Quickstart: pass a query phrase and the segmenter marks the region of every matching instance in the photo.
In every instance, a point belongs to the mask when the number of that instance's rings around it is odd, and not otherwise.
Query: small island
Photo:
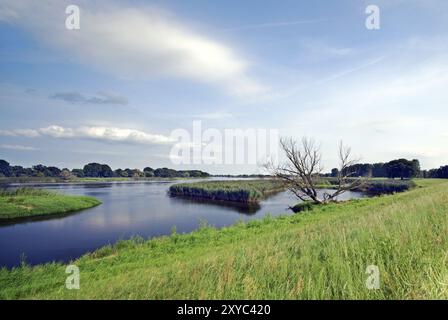
[[[59,215],[78,211],[99,205],[101,202],[93,197],[65,195],[46,190],[31,188],[21,188],[14,190],[4,190],[0,192],[0,223],[9,222],[13,220],[20,220],[30,218],[41,218],[53,215]]]
[[[169,190],[169,195],[212,201],[220,201],[246,203],[255,203],[271,195],[285,190],[285,186],[278,181],[270,179],[259,179],[255,180],[240,180],[218,181],[211,181],[187,183],[183,183],[172,185]]]

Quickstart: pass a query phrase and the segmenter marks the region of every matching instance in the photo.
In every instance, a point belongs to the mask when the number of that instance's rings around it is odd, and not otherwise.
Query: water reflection
[[[219,206],[224,208],[228,208],[242,214],[249,215],[253,215],[257,213],[261,208],[260,204],[256,203],[239,203],[227,201],[212,201],[208,200],[196,199],[186,197],[176,196],[169,196],[173,201],[177,201],[181,204],[194,203],[198,205],[213,206]]]

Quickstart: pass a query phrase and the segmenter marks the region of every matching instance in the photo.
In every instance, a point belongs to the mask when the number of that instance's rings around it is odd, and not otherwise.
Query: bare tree
[[[275,166],[267,163],[266,167],[271,174],[284,183],[288,190],[303,201],[312,201],[319,204],[326,203],[333,201],[340,195],[345,192],[361,186],[365,180],[359,177],[354,177],[355,172],[351,171],[351,167],[357,163],[357,160],[351,159],[351,148],[343,146],[342,141],[339,145],[339,159],[340,163],[336,183],[336,188],[333,193],[324,192],[321,197],[317,191],[317,187],[321,181],[323,168],[321,162],[321,156],[320,147],[316,144],[314,140],[304,137],[299,144],[294,138],[282,138],[280,142],[281,149],[285,152],[287,162],[283,164]]]

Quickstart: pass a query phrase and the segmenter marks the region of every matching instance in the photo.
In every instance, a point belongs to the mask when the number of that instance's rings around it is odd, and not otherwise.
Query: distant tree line
[[[448,165],[444,166],[441,166],[441,167],[437,169],[425,170],[422,171],[422,177],[427,178],[441,178],[448,179]]]
[[[342,173],[345,174],[349,173],[352,177],[359,177],[363,176],[374,177],[395,178],[406,179],[420,177],[424,177],[424,171],[421,171],[420,166],[419,160],[415,159],[411,160],[403,159],[397,159],[386,163],[360,164],[356,164],[345,169],[347,171]],[[338,177],[338,169],[335,168],[331,170],[330,176],[334,177]]]
[[[6,160],[0,160],[0,177],[48,177],[68,179],[78,177],[76,178],[91,177],[100,178],[123,177],[137,178],[152,177],[172,178],[177,177],[207,177],[211,174],[198,170],[177,170],[166,168],[153,169],[150,167],[145,167],[142,171],[138,169],[128,169],[130,168],[112,170],[108,164],[90,163],[84,166],[83,169],[74,169],[70,170],[66,168],[60,169],[53,166],[48,167],[40,164],[27,168],[20,166],[11,166]]]

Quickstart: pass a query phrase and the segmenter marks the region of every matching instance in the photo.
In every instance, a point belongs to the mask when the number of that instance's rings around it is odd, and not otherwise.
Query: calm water
[[[51,189],[68,194],[93,196],[102,201],[102,205],[67,216],[43,221],[30,221],[14,225],[0,226],[0,266],[12,267],[18,265],[23,258],[28,264],[37,264],[52,261],[68,261],[100,247],[138,234],[145,238],[169,234],[175,225],[178,233],[187,232],[197,229],[202,220],[217,227],[227,226],[241,220],[247,221],[261,218],[268,214],[273,216],[288,213],[287,207],[298,202],[292,196],[285,192],[271,197],[256,207],[247,208],[238,206],[210,204],[167,196],[167,191],[172,182],[139,182],[137,183],[111,183],[46,185],[45,189]],[[363,197],[362,193],[348,192],[342,196],[340,200]]]

